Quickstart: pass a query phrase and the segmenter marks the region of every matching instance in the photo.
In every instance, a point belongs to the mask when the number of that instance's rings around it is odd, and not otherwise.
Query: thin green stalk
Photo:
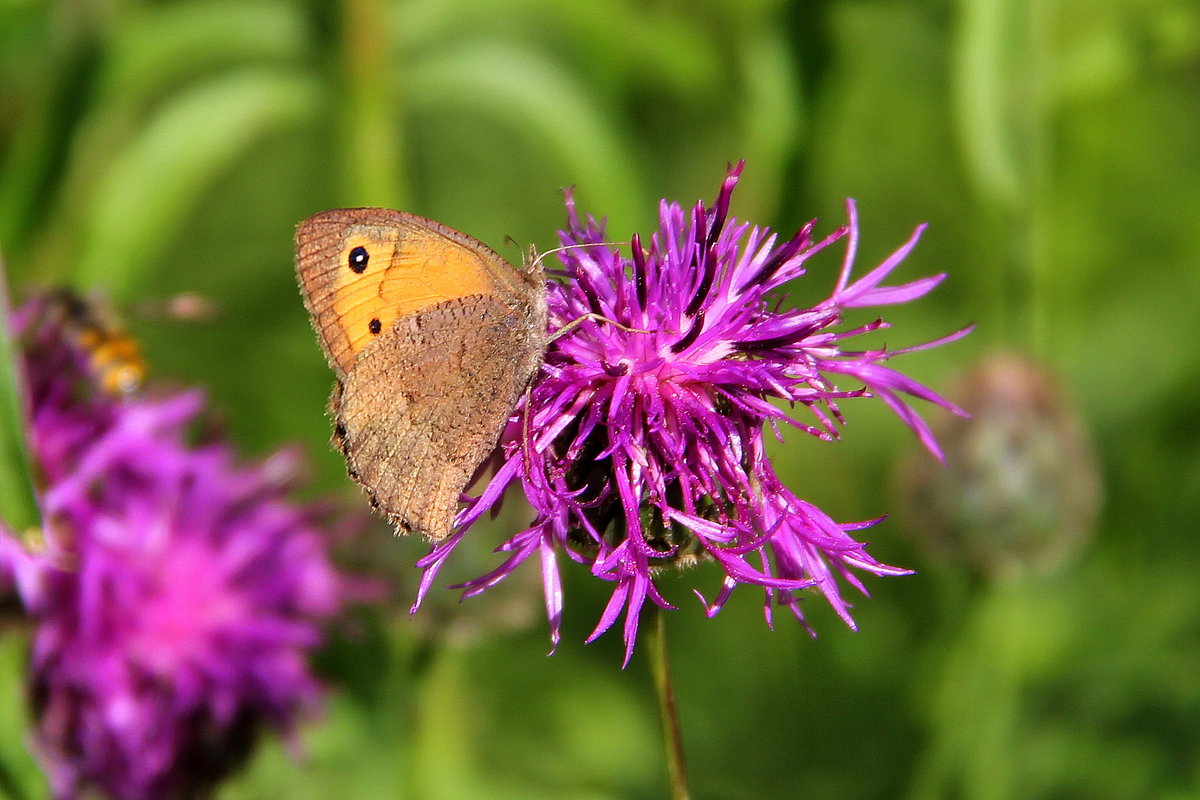
[[[1052,34],[1054,23],[1055,5],[1052,0],[1043,0],[1031,4],[1027,23],[1029,44],[1028,81],[1030,98],[1024,122],[1024,133],[1029,164],[1029,184],[1025,209],[1028,244],[1028,266],[1030,281],[1030,343],[1033,354],[1045,357],[1048,353],[1048,343],[1054,315],[1064,305],[1055,301],[1062,287],[1061,279],[1050,262],[1049,246],[1054,209],[1050,172],[1051,147],[1050,124],[1054,60]]]
[[[650,629],[649,644],[651,664],[663,734],[666,763],[672,800],[686,800],[690,797],[687,782],[681,730],[678,717],[671,677],[665,637],[665,621],[663,611],[656,605],[650,604],[650,611],[653,617]]]

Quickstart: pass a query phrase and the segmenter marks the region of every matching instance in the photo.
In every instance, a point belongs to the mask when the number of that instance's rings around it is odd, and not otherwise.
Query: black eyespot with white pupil
[[[370,333],[376,335],[380,333],[381,329],[381,321],[377,318],[372,318],[369,322],[368,326]]]
[[[348,263],[350,268],[353,272],[361,274],[366,269],[369,259],[369,254],[365,247],[361,246],[356,246],[350,251]]]

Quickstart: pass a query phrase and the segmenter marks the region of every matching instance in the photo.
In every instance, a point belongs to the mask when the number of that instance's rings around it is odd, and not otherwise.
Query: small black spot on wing
[[[360,245],[353,248],[350,252],[348,262],[349,268],[355,273],[360,274],[366,269],[369,259],[369,254],[365,247]]]
[[[371,334],[376,335],[380,334],[381,328],[381,321],[377,318],[372,318],[369,322],[368,327]]]

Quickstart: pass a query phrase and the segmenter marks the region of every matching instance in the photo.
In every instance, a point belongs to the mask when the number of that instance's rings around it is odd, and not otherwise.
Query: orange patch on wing
[[[334,294],[333,312],[349,341],[351,353],[355,356],[382,332],[389,330],[397,319],[450,299],[491,292],[491,287],[485,265],[476,254],[439,236],[408,231],[398,231],[384,238],[361,235],[347,238],[339,255],[339,264],[343,265]],[[361,274],[349,269],[350,254],[357,247],[363,247],[368,253],[367,265]]]

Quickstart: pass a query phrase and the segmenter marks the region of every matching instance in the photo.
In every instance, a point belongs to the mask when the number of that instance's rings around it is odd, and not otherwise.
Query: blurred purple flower
[[[39,499],[47,525],[45,552],[28,552],[0,528],[0,578],[7,576],[34,622],[30,683],[36,721],[35,746],[57,798],[72,798],[98,791],[124,800],[199,797],[247,756],[257,732],[266,725],[289,735],[303,712],[314,710],[321,691],[306,658],[322,641],[321,628],[360,587],[334,571],[316,509],[292,505],[286,498],[299,469],[295,452],[282,452],[255,466],[239,466],[228,445],[187,443],[204,398],[194,391],[156,397],[102,392],[95,361],[72,332],[70,318],[52,313],[52,295],[28,302],[14,317],[24,349],[29,398],[31,448],[44,488]]]
[[[811,239],[815,220],[780,245],[768,230],[728,218],[730,199],[743,165],[730,168],[713,209],[700,204],[687,216],[678,204],[661,202],[660,226],[646,250],[635,235],[629,257],[608,246],[562,250],[564,283],[549,281],[551,327],[566,331],[552,343],[532,392],[504,433],[500,467],[486,488],[460,514],[458,531],[418,563],[425,570],[414,611],[468,528],[497,504],[507,486],[518,479],[537,515],[532,525],[498,546],[508,559],[492,572],[458,586],[470,597],[496,584],[532,555],[540,561],[553,645],[559,642],[563,597],[556,553],[587,565],[596,577],[614,583],[614,592],[588,642],[609,629],[624,611],[625,661],[632,655],[641,610],[647,598],[662,609],[672,607],[657,590],[654,575],[666,565],[716,560],[725,576],[706,612],[715,615],[739,583],[763,588],[768,625],[774,604],[785,605],[803,622],[797,591],[816,587],[848,625],[855,627],[836,578],[867,594],[854,570],[889,576],[911,572],[877,562],[851,534],[879,522],[840,523],[791,492],[779,479],[764,449],[763,426],[791,425],[826,441],[837,437],[841,399],[874,396],[884,401],[935,455],[941,456],[929,429],[902,396],[918,397],[960,414],[959,408],[883,363],[895,355],[956,340],[970,328],[909,350],[845,350],[844,341],[887,326],[882,319],[848,330],[835,330],[847,309],[902,303],[922,297],[941,282],[943,274],[892,287],[881,284],[915,246],[923,226],[877,268],[851,282],[858,232],[855,205],[847,200],[849,222],[818,242]],[[807,260],[844,237],[847,250],[831,296],[810,309],[787,309],[771,292],[805,273]],[[603,243],[603,225],[589,217],[583,225],[568,194],[568,230],[560,234],[564,245]],[[802,423],[769,401],[773,398],[807,409],[812,418]],[[839,374],[859,387],[841,391],[832,380]]]

